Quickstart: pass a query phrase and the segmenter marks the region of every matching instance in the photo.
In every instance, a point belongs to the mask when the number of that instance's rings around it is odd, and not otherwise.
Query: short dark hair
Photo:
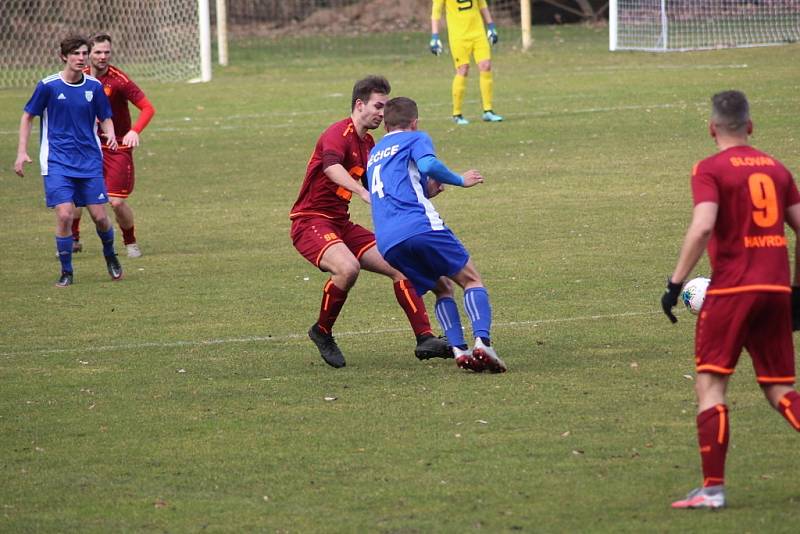
[[[397,97],[389,100],[386,104],[384,110],[384,121],[387,132],[399,129],[406,129],[411,125],[412,121],[418,118],[418,108],[415,101],[406,97]]]
[[[745,129],[750,119],[749,106],[748,100],[743,92],[734,90],[730,90],[715,94],[712,98],[712,121],[715,126],[731,133],[736,133]]]
[[[89,38],[89,46],[90,52],[97,43],[104,42],[112,43],[112,39],[110,35],[106,33],[96,33]]]
[[[351,106],[351,112],[355,107],[356,101],[361,100],[365,103],[369,101],[371,95],[375,93],[388,95],[391,91],[391,87],[388,81],[385,77],[377,75],[371,75],[356,82],[353,88]]]
[[[64,58],[77,50],[82,46],[86,46],[89,47],[89,41],[84,37],[77,34],[71,34],[64,38],[60,43],[60,55]]]

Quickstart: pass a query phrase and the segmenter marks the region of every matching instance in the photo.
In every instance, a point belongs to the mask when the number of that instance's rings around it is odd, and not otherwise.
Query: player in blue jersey
[[[56,220],[56,246],[62,272],[55,286],[66,287],[73,283],[72,249],[72,235],[71,228],[75,207],[86,206],[94,222],[102,244],[108,271],[113,280],[119,280],[123,273],[114,249],[114,230],[104,206],[108,199],[103,173],[102,155],[97,130],[98,121],[109,148],[116,151],[117,146],[110,105],[101,83],[94,78],[83,73],[89,54],[89,43],[84,37],[70,35],[60,43],[60,56],[65,65],[62,71],[45,78],[38,83],[31,98],[26,105],[20,122],[18,152],[15,164],[15,173],[24,177],[24,164],[32,161],[26,151],[34,116],[41,116],[40,159],[47,207],[54,209]]]
[[[442,220],[429,199],[443,190],[443,184],[471,187],[484,181],[478,170],[469,170],[461,176],[452,172],[436,158],[432,141],[426,133],[417,130],[418,112],[416,103],[409,98],[399,97],[387,101],[384,111],[384,124],[388,133],[370,152],[367,171],[373,221],[378,249],[387,261],[411,280],[420,295],[430,290],[437,296],[436,315],[451,345],[458,367],[478,371],[505,372],[506,366],[493,349],[490,336],[491,310],[488,294],[468,252]],[[458,309],[453,297],[453,287],[450,278],[464,289],[464,305],[470,320],[475,339],[473,350],[469,349],[463,334]]]

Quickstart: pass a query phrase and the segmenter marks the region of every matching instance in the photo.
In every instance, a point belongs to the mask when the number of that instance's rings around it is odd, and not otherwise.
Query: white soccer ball
[[[680,296],[682,301],[686,307],[691,313],[696,315],[699,313],[705,298],[707,288],[710,282],[710,279],[705,277],[698,277],[688,281],[683,288]]]

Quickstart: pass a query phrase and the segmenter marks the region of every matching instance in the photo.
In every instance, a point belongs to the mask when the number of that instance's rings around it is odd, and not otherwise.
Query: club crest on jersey
[[[86,91],[84,92],[87,102],[92,102],[93,98],[93,92],[91,91]]]

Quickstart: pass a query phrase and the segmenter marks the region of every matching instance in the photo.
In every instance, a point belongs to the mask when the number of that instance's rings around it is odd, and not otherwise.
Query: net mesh
[[[197,0],[0,0],[0,67],[0,87],[22,87],[32,85],[42,77],[62,69],[62,64],[58,56],[59,42],[69,33],[79,33],[85,35],[101,31],[111,34],[114,45],[114,60],[135,78],[148,78],[169,81],[186,80],[197,77],[200,71],[200,60]]]
[[[796,42],[800,39],[800,0],[619,0],[617,10],[617,49],[638,50],[692,50],[737,47],[764,46]]]

